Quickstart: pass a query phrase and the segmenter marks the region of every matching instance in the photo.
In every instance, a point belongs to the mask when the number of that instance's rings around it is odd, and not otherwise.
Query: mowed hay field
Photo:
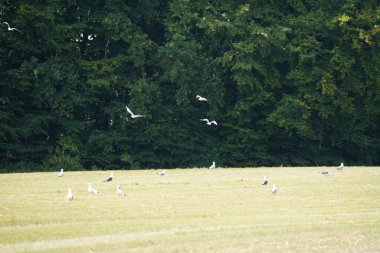
[[[347,167],[342,171],[327,167],[311,168],[281,168],[185,169],[168,170],[165,176],[157,176],[158,170],[114,171],[114,181],[107,183],[102,182],[111,171],[65,172],[64,177],[59,178],[57,173],[0,174],[0,252],[210,252],[380,252],[380,167]],[[74,200],[70,202],[65,200],[68,187],[73,188]],[[88,181],[100,192],[96,195],[87,193]],[[121,185],[127,196],[121,197],[116,194],[117,183]],[[269,184],[262,187],[261,182],[264,175],[269,176]],[[270,192],[273,183],[278,187],[277,195]],[[317,171],[331,171],[333,175],[321,175]]]

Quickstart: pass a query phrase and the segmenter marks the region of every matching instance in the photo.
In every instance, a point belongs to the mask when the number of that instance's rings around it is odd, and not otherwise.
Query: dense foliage
[[[0,171],[50,170],[59,168],[78,169],[159,168],[208,166],[214,159],[219,166],[330,165],[341,163],[368,165],[380,164],[380,9],[376,0],[258,0],[244,1],[228,0],[206,1],[174,0],[168,1],[148,0],[0,0]],[[147,117],[132,119],[126,111],[126,105],[136,113]],[[220,124],[208,126],[201,118],[216,120]],[[22,32],[8,31],[5,21]],[[195,100],[198,94],[208,99],[209,103]]]

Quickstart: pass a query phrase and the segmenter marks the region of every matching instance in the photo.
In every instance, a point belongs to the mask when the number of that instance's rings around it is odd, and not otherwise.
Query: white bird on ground
[[[68,192],[66,199],[69,201],[72,201],[73,199],[73,195],[71,187],[70,189],[69,187]]]
[[[271,190],[274,195],[277,191],[277,188],[275,184],[273,185]]]
[[[197,100],[200,101],[204,101],[208,102],[209,101],[205,98],[199,95],[196,95]]]
[[[266,176],[264,176],[263,180],[262,185],[267,185],[268,183],[268,177]]]
[[[8,26],[8,31],[17,31],[21,33],[23,33],[21,31],[16,28],[14,28],[10,27],[9,23],[7,22],[2,22]]]
[[[102,182],[111,182],[113,179],[113,172],[111,172],[110,176],[109,176]]]
[[[161,170],[163,171],[156,173],[161,176],[165,176],[166,172],[166,170]]]
[[[121,188],[120,184],[119,186],[118,184],[117,189],[116,191],[119,196],[125,196],[125,194]]]
[[[88,183],[88,192],[93,194],[97,194],[99,192],[94,188],[93,188],[91,183]]]
[[[338,170],[342,170],[344,168],[344,164],[342,162],[341,165],[336,168]]]
[[[58,176],[61,177],[65,176],[64,175],[64,173],[63,168],[62,168]]]
[[[212,165],[208,168],[210,169],[215,169],[216,167],[215,161],[213,161]]]
[[[207,123],[207,125],[213,125],[211,124],[217,125],[217,122],[214,120],[210,122],[209,119],[208,119],[204,118],[206,119],[201,119],[201,121],[203,121]]]
[[[135,115],[130,109],[130,107],[129,109],[127,105],[126,108],[127,112],[131,115],[131,118],[146,117],[143,115]]]

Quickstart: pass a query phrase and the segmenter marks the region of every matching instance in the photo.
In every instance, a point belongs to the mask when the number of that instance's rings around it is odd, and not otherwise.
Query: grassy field
[[[380,252],[380,167],[346,167],[342,172],[331,168],[291,168],[197,169],[168,170],[164,177],[157,176],[157,170],[132,171],[114,171],[114,181],[107,183],[101,182],[109,175],[110,171],[66,172],[64,177],[59,178],[58,173],[0,174],[0,252],[188,252]],[[88,181],[100,192],[94,196],[87,192]],[[68,187],[73,188],[74,200],[70,202],[65,200]],[[116,194],[116,185],[120,183],[127,196],[121,197]],[[260,182],[265,174],[269,177],[269,185],[263,187]],[[277,184],[278,194],[271,194],[271,184]],[[317,172],[328,169],[333,175],[325,176]]]

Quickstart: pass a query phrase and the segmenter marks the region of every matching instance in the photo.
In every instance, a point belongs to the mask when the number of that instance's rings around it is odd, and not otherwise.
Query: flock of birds
[[[138,114],[134,114],[131,109],[127,106],[126,105],[126,109],[127,111],[130,115],[132,119],[144,117],[147,117],[144,115]],[[205,124],[209,125],[213,125],[211,124],[218,125],[216,121],[214,120],[209,121],[211,120],[204,118],[200,120],[207,123]],[[208,102],[208,99],[199,95],[196,95],[196,99],[201,102]]]
[[[92,183],[88,183],[87,191],[91,194],[97,194],[100,192],[93,187]],[[73,192],[71,188],[68,188],[68,192],[66,198],[68,201],[72,201],[74,198]],[[125,196],[125,195],[124,191],[121,188],[120,184],[118,184],[116,190],[116,194],[120,196]],[[113,172],[111,172],[110,176],[109,176],[102,182],[111,182],[113,179]],[[63,177],[64,175],[64,171],[62,168],[58,175],[59,177]]]
[[[100,193],[92,186],[92,183],[88,183],[88,187],[87,189],[90,194],[96,194]],[[73,192],[71,188],[69,188],[68,191],[66,198],[68,201],[72,201],[74,199]],[[123,197],[125,194],[123,190],[121,188],[120,184],[118,184],[116,190],[116,194]],[[268,185],[269,180],[268,176],[264,176],[261,185],[266,186],[264,185]],[[112,181],[114,176],[112,171],[111,174],[102,182],[110,182]],[[276,185],[277,184],[273,184],[271,190],[272,193],[275,194],[277,193],[278,189]],[[166,170],[163,170],[159,172],[156,174],[160,176],[165,176],[166,174]],[[210,169],[216,169],[216,164],[214,160],[212,164],[209,168]],[[338,170],[343,170],[344,166],[343,162],[341,165],[335,168]],[[64,171],[62,168],[58,175],[59,177],[63,177],[64,175]],[[327,171],[321,171],[323,172],[318,172],[325,175],[329,175],[333,174]]]
[[[126,110],[130,115],[132,119],[143,117],[146,115],[134,114],[132,111],[128,106],[126,106]],[[74,199],[72,189],[70,188],[69,187],[66,199],[71,202]],[[98,192],[92,185],[91,183],[88,183],[88,192],[93,194],[97,194]],[[16,31],[22,33],[19,29],[10,26],[8,22],[2,22],[8,26],[7,30],[11,32]],[[205,118],[201,119],[202,122],[206,122],[207,125],[213,125],[211,124],[217,125],[217,122],[214,120],[210,121],[209,119]],[[125,196],[125,194],[122,189],[120,185],[118,185],[116,191],[116,193],[120,196]],[[196,95],[196,99],[201,102],[208,102],[208,99],[199,95]],[[270,191],[274,194],[278,191],[277,187],[274,183]],[[102,182],[111,182],[113,178],[113,173],[111,173],[111,175],[105,180]],[[262,185],[267,185],[268,183],[268,177],[264,176],[263,180]],[[163,170],[163,171],[156,173],[160,176],[165,176],[166,174],[166,170]],[[328,171],[321,171],[320,174],[327,175],[331,175],[332,173]],[[216,167],[215,160],[209,168],[210,169],[215,169]],[[341,170],[344,168],[344,164],[342,162],[341,165],[336,168],[337,170]],[[59,174],[59,177],[64,177],[64,172],[62,168]]]
[[[145,117],[145,115],[135,114],[132,111],[127,105],[126,108],[127,111],[130,115],[132,119],[138,118]],[[18,29],[10,26],[8,22],[3,22],[3,24],[6,24],[8,28],[6,29],[11,32],[16,31],[20,33],[23,33]],[[201,119],[201,121],[206,122],[207,125],[213,125],[211,124],[217,125],[217,122],[214,120],[210,121],[209,119],[205,118],[203,119]],[[201,102],[208,102],[208,99],[199,95],[196,95],[196,99]],[[94,38],[90,35],[87,39],[91,40]],[[83,34],[81,34],[82,39],[83,38]],[[112,123],[113,125],[113,121],[111,119]]]

